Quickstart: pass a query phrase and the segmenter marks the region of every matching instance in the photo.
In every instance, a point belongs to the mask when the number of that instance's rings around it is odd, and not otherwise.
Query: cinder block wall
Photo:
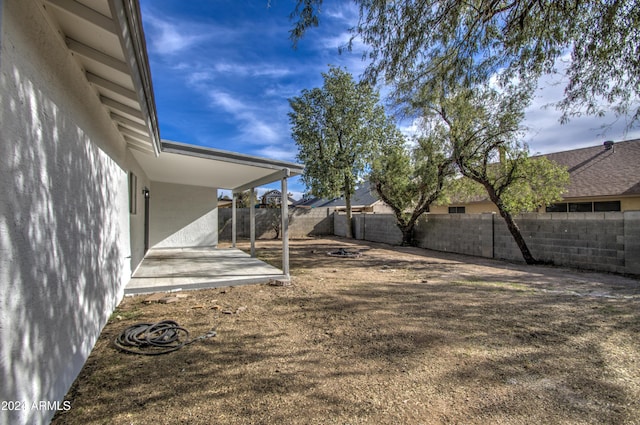
[[[627,273],[630,273],[640,275],[640,211],[630,211],[624,213],[624,230],[625,262],[625,269]]]
[[[346,236],[347,223],[347,219],[345,214],[340,214],[336,213],[333,214],[334,230],[334,235],[342,237]],[[359,234],[354,226],[354,231],[357,236]],[[364,236],[359,238],[364,239]]]
[[[534,257],[558,265],[590,270],[634,274],[640,274],[640,210],[632,212],[525,214],[517,216],[516,221]],[[491,214],[431,214],[423,216],[414,227],[414,240],[419,247],[441,251],[452,252],[482,257],[522,261],[522,256],[501,216]],[[395,224],[395,216],[388,214],[354,215],[355,238],[392,244],[401,244],[401,233]],[[335,235],[344,236],[346,216],[336,214],[334,218]]]
[[[625,251],[625,220],[624,213],[618,212],[606,213],[570,213],[526,214],[519,216],[516,220],[531,252],[536,259],[551,262],[557,265],[562,265],[592,270],[626,273],[627,258]],[[505,259],[520,261],[522,256],[504,222],[500,217],[495,216],[495,257]],[[630,258],[628,262],[632,263],[634,259]]]
[[[597,271],[640,274],[640,210],[622,213],[574,213],[524,214],[515,218],[534,257],[558,265]],[[500,215],[490,214],[431,214],[423,216],[414,227],[414,240],[419,247],[423,248],[483,257],[522,261],[522,255]],[[314,235],[333,235],[345,237],[346,232],[346,215],[334,213],[333,209],[292,209],[290,221],[290,238]],[[398,245],[402,242],[402,235],[392,214],[356,214],[353,218],[354,238]],[[256,238],[273,238],[275,234],[269,224],[269,215],[280,210],[256,209]],[[219,240],[231,240],[231,209],[219,209]],[[238,238],[249,238],[249,209],[238,209]]]
[[[334,235],[334,228],[333,209],[326,208],[314,209],[290,208],[289,213],[289,238],[296,238],[321,235]],[[256,209],[256,238],[274,238],[276,233],[273,225],[279,225],[281,220],[280,209]],[[219,208],[218,217],[219,240],[230,241],[232,236],[232,208]],[[250,238],[250,208],[237,208],[237,238]]]
[[[384,214],[359,214],[354,216],[354,237],[358,239],[362,239],[375,242],[390,243],[388,244],[398,245],[402,243],[402,233],[397,226],[394,215]]]
[[[493,257],[493,214],[431,214],[420,217],[414,229],[414,239],[419,247],[441,251],[452,252],[491,258]]]

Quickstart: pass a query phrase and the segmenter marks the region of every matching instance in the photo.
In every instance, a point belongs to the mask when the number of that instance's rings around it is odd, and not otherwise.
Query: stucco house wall
[[[2,19],[0,27],[0,176],[2,183],[0,198],[0,399],[25,402],[28,409],[13,411],[0,410],[0,424],[48,423],[55,411],[31,409],[31,403],[41,401],[60,401],[79,372],[109,316],[121,298],[131,270],[141,258],[140,212],[130,221],[128,198],[128,173],[136,171],[139,185],[149,184],[146,177],[126,149],[122,139],[60,37],[46,19],[40,2],[17,0],[0,1]]]
[[[153,181],[151,185],[150,200],[150,246],[156,248],[211,246],[218,246],[218,224],[217,189],[213,188],[159,182]]]
[[[429,213],[434,214],[447,214],[450,212],[448,210],[449,206],[461,206],[465,207],[465,214],[470,214],[499,213],[498,209],[496,205],[490,201],[482,201],[470,203],[463,203],[447,205],[431,205]]]
[[[130,230],[129,240],[130,248],[130,256],[131,272],[135,271],[136,267],[142,262],[145,254],[145,216],[144,211],[145,205],[143,191],[146,188],[150,188],[152,183],[146,175],[129,150],[127,150],[125,163],[129,169],[129,174],[128,179],[133,173],[136,182],[135,187],[129,189],[136,192],[133,198],[135,201],[135,208],[133,208],[133,213],[129,214]]]

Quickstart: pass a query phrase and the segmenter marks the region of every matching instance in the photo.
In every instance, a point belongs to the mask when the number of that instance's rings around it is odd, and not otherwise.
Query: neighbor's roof
[[[315,197],[306,197],[294,203],[294,206],[302,208],[319,208],[321,207],[329,201],[326,199]]]
[[[563,194],[564,198],[607,196],[640,196],[640,139],[632,140],[614,143],[612,149],[606,150],[603,145],[548,154],[544,156],[567,168],[570,174],[570,183],[567,191]]]
[[[352,207],[363,207],[370,206],[378,202],[379,198],[375,190],[371,184],[367,182],[358,187],[355,191],[351,198],[351,203]],[[329,202],[322,206],[324,207],[345,207],[346,203],[344,197],[340,197]]]
[[[351,198],[351,203],[353,208],[358,207],[367,207],[379,202],[379,198],[373,187],[370,183],[365,183],[358,188],[357,188]],[[337,198],[330,200],[331,199],[314,198],[304,199],[294,204],[298,207],[307,208],[332,207],[345,207],[346,205],[344,197]]]
[[[137,0],[84,0],[80,1],[64,0],[44,0],[45,9],[50,22],[58,31],[78,65],[84,72],[87,80],[94,88],[94,95],[99,98],[111,120],[112,120],[130,149],[159,155],[161,147],[153,90],[139,5]]]

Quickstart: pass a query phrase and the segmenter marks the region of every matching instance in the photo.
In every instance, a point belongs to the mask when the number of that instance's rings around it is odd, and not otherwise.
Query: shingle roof
[[[294,206],[298,207],[309,208],[318,208],[323,206],[324,205],[328,202],[330,202],[326,199],[319,198],[315,197],[311,197],[313,198],[306,198],[301,200],[294,203]]]
[[[355,192],[351,198],[352,207],[357,207],[370,206],[378,202],[379,198],[372,185],[365,183],[355,190]],[[340,197],[329,202],[322,206],[325,207],[342,207],[346,206],[346,201],[345,203],[344,197]]]
[[[544,155],[548,158],[567,168],[570,174],[570,182],[567,192],[563,193],[563,198],[605,196],[640,195],[640,138],[616,143],[607,151],[603,145],[548,154]]]
[[[354,194],[351,198],[352,207],[358,207],[371,206],[380,200],[376,193],[374,188],[368,183],[365,183],[358,188],[357,188]],[[332,199],[311,198],[301,201],[295,204],[296,206],[309,208],[328,207],[342,207],[347,206],[343,197]]]

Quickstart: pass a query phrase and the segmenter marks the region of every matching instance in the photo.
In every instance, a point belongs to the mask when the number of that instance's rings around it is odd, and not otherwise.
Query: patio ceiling
[[[277,181],[283,178],[302,174],[303,166],[295,163],[252,156],[215,149],[163,140],[161,146],[161,154],[157,157],[139,152],[134,152],[134,156],[149,178],[154,181],[226,189],[238,192]]]
[[[154,98],[138,1],[134,0],[42,0],[43,6],[49,21],[62,37],[70,52],[84,72],[88,82],[92,85],[98,98],[130,149],[155,155],[160,153],[160,142]]]

